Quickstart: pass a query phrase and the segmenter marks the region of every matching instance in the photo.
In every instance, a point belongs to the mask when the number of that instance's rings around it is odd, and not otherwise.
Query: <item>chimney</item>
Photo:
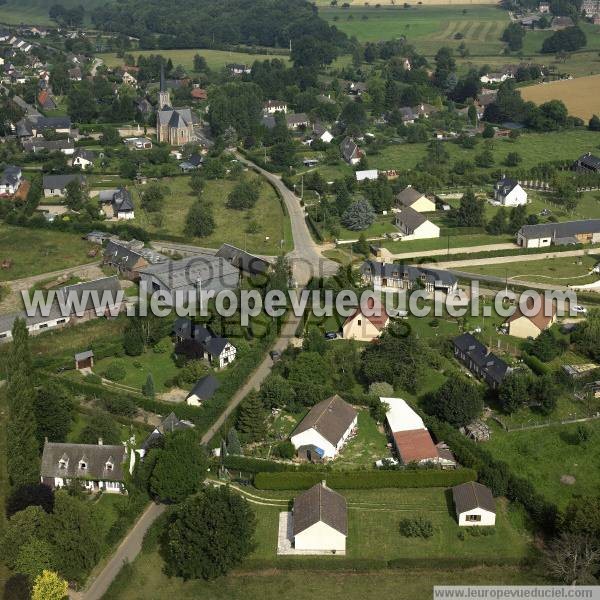
[[[323,487],[327,487],[326,482],[326,480],[322,480],[321,483],[321,484]]]
[[[103,444],[103,439],[104,438],[100,437],[98,439],[98,445],[102,446]]]

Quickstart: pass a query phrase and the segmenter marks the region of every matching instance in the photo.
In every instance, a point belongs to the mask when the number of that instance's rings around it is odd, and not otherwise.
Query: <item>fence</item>
[[[566,419],[555,421],[548,420],[544,422],[530,425],[526,424],[517,425],[509,427],[497,416],[492,416],[492,419],[502,427],[507,432],[521,431],[539,429],[554,426],[588,422],[589,421],[600,419],[600,413],[596,413],[595,415],[573,419]]]

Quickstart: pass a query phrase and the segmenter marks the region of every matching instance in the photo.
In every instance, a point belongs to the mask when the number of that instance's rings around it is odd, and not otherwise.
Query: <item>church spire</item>
[[[158,101],[158,105],[159,111],[166,107],[170,107],[171,104],[170,99],[170,95],[166,85],[164,73],[164,63],[161,63],[160,72],[160,84]]]

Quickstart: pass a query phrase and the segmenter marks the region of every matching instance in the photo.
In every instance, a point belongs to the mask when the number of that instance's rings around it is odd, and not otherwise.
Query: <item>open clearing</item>
[[[543,84],[539,84],[522,88],[521,93],[524,100],[534,102],[538,104],[555,99],[563,101],[571,114],[587,120],[594,114],[600,113],[600,104],[598,99],[600,95],[600,75],[594,75],[570,80],[557,81]]]
[[[273,52],[268,54],[254,54],[242,52],[237,52],[203,49],[186,49],[182,50],[131,50],[131,54],[136,58],[141,55],[146,56],[152,54],[160,54],[166,58],[170,58],[175,66],[182,65],[187,71],[193,71],[193,57],[198,54],[204,57],[210,69],[220,69],[231,63],[236,63],[252,65],[256,61],[278,58],[287,62],[290,58],[286,55],[280,54],[277,49],[273,49]],[[109,67],[116,67],[123,64],[123,59],[118,57],[115,53],[104,53],[97,56],[105,61],[105,64]]]

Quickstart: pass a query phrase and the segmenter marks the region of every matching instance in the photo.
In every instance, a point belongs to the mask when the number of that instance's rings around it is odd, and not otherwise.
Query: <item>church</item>
[[[171,107],[170,95],[165,84],[164,75],[164,69],[161,69],[160,87],[157,117],[157,136],[158,142],[166,143],[175,146],[181,146],[191,142],[194,137],[192,112],[190,108],[175,108]]]

